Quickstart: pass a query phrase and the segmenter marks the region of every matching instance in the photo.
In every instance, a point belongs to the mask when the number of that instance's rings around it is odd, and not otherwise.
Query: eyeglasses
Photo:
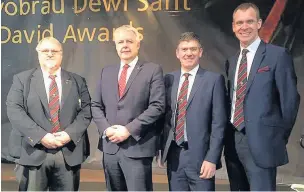
[[[62,52],[62,50],[47,49],[43,49],[38,51],[45,55],[47,55],[49,53],[53,54],[51,55],[56,55]]]

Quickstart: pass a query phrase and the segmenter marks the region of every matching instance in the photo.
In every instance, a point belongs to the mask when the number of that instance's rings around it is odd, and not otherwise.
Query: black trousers
[[[30,166],[16,165],[16,177],[19,183],[19,191],[48,191],[46,190],[53,191],[78,191],[79,187],[80,177],[80,165],[71,167],[66,164],[63,156],[62,151],[58,151],[56,154],[48,153],[46,158],[41,166]]]
[[[234,149],[228,150],[229,155],[226,155],[225,158],[231,191],[250,191],[248,190],[255,191],[276,191],[276,178],[277,168],[262,168],[256,165],[251,154],[248,144],[248,139],[246,134],[244,131],[240,132],[235,130],[234,137],[234,145]]]
[[[120,150],[114,155],[103,153],[103,164],[106,182],[106,186],[108,191],[153,191],[152,176],[152,163],[153,157],[132,158],[125,156],[121,150]]]

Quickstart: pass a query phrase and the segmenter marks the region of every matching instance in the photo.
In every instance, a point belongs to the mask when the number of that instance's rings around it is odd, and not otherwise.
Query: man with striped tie
[[[63,55],[61,43],[56,39],[52,37],[46,37],[40,41],[36,48],[38,55],[40,67],[25,71],[15,75],[13,79],[13,83],[7,98],[7,111],[8,117],[14,129],[21,133],[22,146],[21,146],[19,163],[16,168],[20,191],[77,191],[79,187],[80,177],[80,165],[89,156],[89,142],[87,133],[87,129],[91,120],[90,97],[85,79],[78,75],[61,69],[62,57]]]
[[[160,167],[167,159],[167,169],[169,184],[169,190],[174,191],[215,191],[215,173],[216,169],[221,167],[220,159],[223,147],[223,140],[227,119],[225,103],[226,94],[224,77],[220,74],[208,71],[199,66],[199,60],[203,53],[203,49],[197,35],[192,32],[186,32],[181,35],[179,41],[176,51],[176,55],[181,64],[181,69],[177,71],[170,73],[165,76],[166,99],[166,115],[163,135],[162,156]]]
[[[262,25],[262,21],[259,14],[259,9],[253,3],[243,3],[236,8],[233,14],[233,21],[232,25],[234,33],[240,42],[240,52],[226,61],[226,71],[228,82],[228,90],[231,102],[229,102],[231,115],[229,119],[229,123],[225,140],[225,156],[228,174],[232,191],[246,191],[250,190],[257,191],[272,191],[276,190],[276,177],[277,167],[288,163],[288,159],[286,145],[297,115],[300,99],[297,89],[297,82],[292,57],[288,54],[284,48],[265,43],[259,38],[258,31]]]

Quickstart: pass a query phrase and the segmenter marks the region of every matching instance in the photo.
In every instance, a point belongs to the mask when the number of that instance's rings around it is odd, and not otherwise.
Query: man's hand
[[[54,135],[56,140],[62,144],[61,146],[65,145],[66,144],[71,141],[71,139],[69,135],[64,131],[60,131],[62,132],[57,132],[52,134]]]
[[[40,141],[42,145],[49,149],[54,149],[63,145],[62,144],[60,141],[56,140],[55,136],[53,134],[49,133],[48,133],[40,140],[42,141]]]
[[[115,127],[115,131],[113,135],[109,137],[108,137],[111,142],[115,143],[119,143],[125,141],[130,135],[130,134],[126,127],[119,125],[114,125],[111,127]]]
[[[159,168],[165,168],[165,163],[164,165],[161,161],[162,155],[161,156],[161,151],[159,150],[158,154],[156,156],[156,160]]]
[[[215,174],[216,170],[216,165],[213,163],[206,161],[205,160],[202,164],[201,168],[200,175],[199,177],[203,179],[208,179],[212,178]]]
[[[116,127],[110,126],[112,127],[108,127],[105,131],[105,134],[108,138],[114,135],[115,133]]]

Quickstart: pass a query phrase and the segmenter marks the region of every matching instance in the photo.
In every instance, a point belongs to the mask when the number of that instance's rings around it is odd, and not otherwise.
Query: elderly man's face
[[[140,43],[136,40],[136,36],[133,32],[129,31],[122,31],[118,33],[117,33],[115,37],[116,50],[117,50],[118,55],[122,61],[128,64],[129,63],[138,55],[138,52],[140,47]]]
[[[51,40],[46,40],[42,42],[38,48],[38,56],[39,62],[42,68],[48,71],[55,71],[60,68],[62,61],[62,53],[61,46],[59,45],[55,42]]]

